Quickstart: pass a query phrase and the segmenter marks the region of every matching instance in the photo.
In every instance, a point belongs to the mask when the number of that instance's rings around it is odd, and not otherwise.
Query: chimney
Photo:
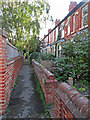
[[[51,30],[52,29],[48,29],[48,34]]]
[[[75,6],[76,8],[77,3],[72,1],[70,1],[69,9],[69,13]]]
[[[57,19],[56,18],[55,25],[55,26],[61,21]]]
[[[44,39],[46,36],[46,34],[44,34]]]
[[[50,43],[50,39],[48,34],[48,44]],[[48,29],[48,33],[52,30],[50,29]]]

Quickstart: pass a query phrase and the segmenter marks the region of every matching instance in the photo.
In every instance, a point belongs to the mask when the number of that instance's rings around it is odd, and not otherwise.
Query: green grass
[[[45,107],[45,117],[46,115],[49,119],[50,117],[49,111],[48,107],[52,104],[47,105],[47,104],[45,100],[44,94],[42,90],[41,86],[37,77],[35,73],[34,77],[37,85],[36,88],[37,86],[37,91],[40,95],[41,99],[42,100]]]
[[[14,88],[16,86],[18,82],[18,78],[17,77],[14,85]]]

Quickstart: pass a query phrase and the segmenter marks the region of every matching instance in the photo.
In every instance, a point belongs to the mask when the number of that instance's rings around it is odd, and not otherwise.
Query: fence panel
[[[12,43],[7,42],[7,59],[9,59],[19,56],[18,49],[11,44]]]

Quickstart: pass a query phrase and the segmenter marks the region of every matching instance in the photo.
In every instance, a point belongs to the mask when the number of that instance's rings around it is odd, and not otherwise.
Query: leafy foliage
[[[79,86],[76,85],[77,86],[73,86],[76,88],[79,87],[80,92],[81,91],[85,91],[85,85],[88,85],[88,32],[86,31],[83,32],[75,36],[73,41],[68,40],[68,41],[63,43],[62,46],[62,51],[63,57],[59,58],[59,59],[56,63],[55,61],[55,66],[52,67],[54,68],[52,68],[55,75],[57,79],[57,80],[62,81],[66,81],[67,83],[68,77],[72,77],[74,80],[74,84],[76,84],[78,81]]]
[[[9,33],[10,42],[21,50],[22,49],[24,48],[24,45],[26,45],[28,51],[29,50],[31,52],[35,51],[37,47],[37,46],[39,43],[39,39],[40,27],[41,29],[40,25],[41,21],[46,22],[46,21],[49,17],[49,15],[48,15],[50,7],[48,3],[44,0],[31,0],[28,2],[29,1],[17,2],[19,1],[12,2],[14,1],[10,2],[2,1],[2,2],[0,1],[1,8],[2,14],[2,24],[1,22],[2,26],[1,27],[6,29]]]
[[[31,53],[29,57],[30,59],[30,65],[32,63],[32,59],[36,59],[34,60],[38,59],[39,55],[39,53],[38,52],[34,52],[32,53]]]
[[[40,54],[41,59],[44,60],[54,60],[55,56],[49,53],[47,54]]]

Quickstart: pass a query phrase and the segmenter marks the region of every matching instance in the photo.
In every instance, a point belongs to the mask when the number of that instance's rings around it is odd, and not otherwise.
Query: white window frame
[[[53,45],[52,48],[52,54],[55,55],[55,45]]]
[[[56,39],[57,41],[58,33],[58,26],[56,29]]]
[[[64,21],[61,25],[61,38],[64,38]]]
[[[48,45],[48,37],[46,37],[46,45]]]
[[[68,18],[68,36],[70,33],[70,18]]]
[[[86,6],[82,8],[82,27],[88,26],[87,25],[88,23],[88,5],[86,5]],[[87,15],[87,24],[85,26],[84,23],[84,19]],[[83,14],[83,11],[87,6],[87,12],[84,16]]]
[[[73,16],[73,32],[75,32],[75,13]]]
[[[53,32],[53,43],[54,41],[54,30]]]

